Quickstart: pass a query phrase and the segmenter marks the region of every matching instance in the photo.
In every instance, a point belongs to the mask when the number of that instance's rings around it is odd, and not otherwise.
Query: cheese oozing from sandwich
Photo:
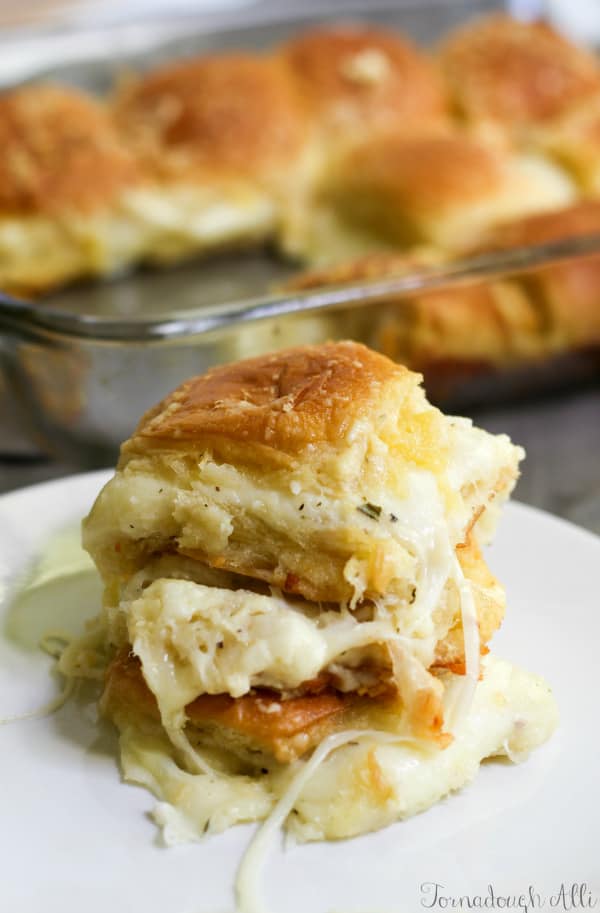
[[[125,771],[177,807],[178,781],[195,818],[202,802],[188,782],[207,788],[215,801],[213,812],[224,824],[265,816],[300,764],[317,792],[339,756],[346,777],[369,780],[356,815],[328,823],[307,801],[306,836],[348,836],[418,810],[471,777],[482,757],[500,751],[516,732],[517,706],[527,706],[533,681],[480,658],[504,614],[504,592],[483,561],[481,547],[492,535],[498,508],[514,486],[522,453],[506,436],[487,434],[466,419],[445,416],[426,401],[417,375],[354,342],[291,349],[215,369],[189,381],[149,412],[123,447],[115,476],[104,488],[84,524],[84,542],[104,577],[106,595],[96,634],[107,669],[101,707],[122,731]],[[494,676],[507,687],[511,711],[467,739],[478,700],[487,714]],[[399,800],[406,783],[391,770],[417,761],[432,787],[415,789],[414,801]],[[244,797],[233,820],[216,806],[233,798],[239,786]],[[382,774],[378,743],[391,752],[390,772]],[[164,808],[165,821],[182,821],[188,813]],[[64,654],[63,668],[77,665],[77,646]],[[540,700],[540,714],[552,717],[552,699]],[[390,801],[382,814],[378,782]],[[262,769],[265,789],[254,781]]]

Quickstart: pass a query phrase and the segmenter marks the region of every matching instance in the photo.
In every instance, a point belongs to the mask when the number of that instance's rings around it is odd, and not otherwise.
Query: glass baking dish
[[[119,442],[129,435],[142,412],[187,377],[218,363],[289,345],[352,337],[381,348],[381,325],[417,292],[480,283],[485,279],[526,273],[570,258],[600,254],[600,236],[591,236],[473,257],[445,266],[300,292],[273,293],[299,266],[283,262],[269,249],[218,256],[164,270],[146,269],[107,281],[79,285],[49,296],[37,305],[0,297],[0,326],[4,397],[43,451],[58,453],[87,466],[113,461]],[[249,23],[239,26],[240,14],[226,16],[220,28],[187,16],[168,25],[159,20],[134,28],[121,24],[85,32],[77,37],[46,36],[48,49],[56,49],[56,41],[66,40],[71,50],[67,66],[50,66],[39,52],[28,76],[57,78],[87,88],[102,91],[116,71],[131,67],[142,68],[178,56],[229,47],[257,48],[272,45],[301,28],[326,20],[363,19],[401,29],[423,44],[431,43],[464,19],[502,5],[494,2],[439,2],[388,6],[333,6],[293,18],[265,21],[267,5],[261,4],[244,12]],[[600,357],[596,347],[509,366],[463,365],[463,369],[425,377],[429,394],[446,407],[457,408],[598,376]]]

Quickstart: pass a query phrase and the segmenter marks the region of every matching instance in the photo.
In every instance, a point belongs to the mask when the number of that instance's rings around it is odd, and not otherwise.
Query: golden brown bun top
[[[504,315],[497,302],[498,290],[506,300],[506,284],[480,282],[471,284],[413,291],[409,293],[390,293],[385,303],[398,305],[381,321],[376,337],[378,349],[396,359],[400,359],[411,369],[427,371],[431,362],[463,358],[465,351],[471,360],[492,361],[504,352],[506,342]],[[373,280],[422,271],[428,264],[424,258],[390,252],[378,252],[317,270],[302,273],[290,280],[287,287],[304,289],[350,281]],[[524,315],[521,308],[517,317],[526,324],[529,317],[529,308]],[[431,378],[426,376],[426,384]]]
[[[311,444],[339,443],[355,421],[362,415],[371,413],[381,400],[382,389],[391,381],[411,379],[415,384],[419,378],[380,355],[357,343],[349,341],[293,348],[211,369],[205,374],[188,380],[143,418],[133,437],[123,445],[121,466],[130,454],[156,449],[218,448],[228,442],[251,448],[266,448],[294,455]]]
[[[447,132],[437,132],[409,138],[402,133],[389,133],[368,141],[350,151],[332,170],[332,187],[336,187],[336,175],[341,187],[360,188],[363,193],[376,192],[391,198],[398,204],[416,211],[441,211],[447,206],[479,199],[493,193],[503,181],[503,159],[497,150],[463,134]],[[348,198],[348,207],[353,204]]]
[[[545,300],[546,322],[549,332],[564,346],[591,347],[600,345],[600,312],[599,299],[600,279],[600,255],[588,252],[522,273],[521,279],[539,302]],[[486,248],[500,249],[546,243],[593,234],[600,234],[600,201],[583,201],[566,209],[530,217],[498,227],[486,240]]]
[[[365,130],[410,127],[445,116],[447,104],[444,89],[435,68],[429,60],[405,38],[391,32],[363,26],[342,26],[309,31],[283,46],[281,53],[288,64],[310,109],[314,111],[322,127],[335,133],[361,133]]]
[[[183,175],[209,171],[238,173],[267,172],[271,167],[291,166],[303,148],[307,130],[305,118],[294,87],[284,67],[276,60],[251,54],[231,53],[192,59],[154,71],[123,88],[116,101],[115,112],[117,123],[144,161],[160,174]]]
[[[496,227],[487,234],[481,246],[484,249],[496,248],[500,249],[559,241],[564,238],[575,238],[590,234],[600,234],[600,201],[585,200],[568,207],[515,220]]]
[[[66,87],[40,84],[6,92],[0,96],[0,212],[7,214],[42,213],[53,214],[72,210],[89,212],[112,202],[116,194],[125,186],[135,182],[137,174],[133,160],[122,146],[103,108],[89,97]]]
[[[524,23],[501,13],[471,22],[450,36],[440,50],[440,61],[457,109],[471,120],[490,119],[508,127],[542,122],[559,115],[586,96],[600,91],[600,67],[594,55],[571,43],[542,21]]]
[[[377,251],[358,257],[322,267],[303,271],[292,276],[282,287],[287,290],[303,291],[325,286],[376,279],[416,272],[429,264],[433,259],[421,253],[399,253],[387,251]]]

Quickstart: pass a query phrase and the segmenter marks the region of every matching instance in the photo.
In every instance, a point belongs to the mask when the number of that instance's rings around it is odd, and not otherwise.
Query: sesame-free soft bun
[[[238,52],[193,58],[163,67],[124,84],[117,94],[114,105],[115,119],[123,133],[160,177],[166,180],[178,177],[218,179],[237,175],[268,183],[276,173],[293,169],[302,153],[306,137],[307,127],[295,89],[284,67],[272,58]]]
[[[347,342],[296,348],[218,368],[185,383],[145,417],[131,439],[123,445],[117,473],[99,497],[84,527],[84,543],[105,576],[123,577],[140,569],[157,553],[173,552],[220,570],[240,574],[310,600],[333,602],[387,599],[392,604],[410,594],[419,561],[406,541],[433,511],[447,530],[446,548],[450,556],[466,540],[474,522],[492,500],[503,500],[514,484],[521,452],[502,436],[488,435],[464,419],[449,420],[427,403],[417,375],[358,344]],[[451,584],[441,601],[437,640],[455,623],[456,602]],[[448,511],[440,499],[438,486],[448,493]],[[472,448],[476,455],[465,462],[465,453]],[[420,540],[424,561],[429,546]]]
[[[185,383],[145,417],[131,440],[124,445],[121,466],[135,453],[164,448],[212,450],[217,453],[239,450],[239,458],[251,462],[262,462],[268,458],[278,466],[309,446],[320,447],[335,445],[354,423],[370,413],[382,400],[388,388],[411,387],[419,381],[406,370],[358,344],[342,343],[288,350],[215,368]]]
[[[512,155],[502,149],[459,132],[434,130],[413,136],[395,132],[372,138],[343,153],[333,162],[315,191],[304,221],[296,223],[287,247],[303,254],[314,262],[339,259],[382,246],[394,248],[430,244],[453,251],[475,242],[482,231],[491,225],[525,213],[560,207],[572,201],[576,192],[572,181],[555,165],[535,155]]]
[[[574,44],[543,21],[523,22],[502,14],[496,14],[467,24],[450,35],[439,49],[439,61],[457,113],[472,125],[493,124],[518,136],[532,126],[543,124],[563,114],[571,107],[600,92],[600,66],[595,55]]]
[[[566,171],[572,175],[583,195],[595,198],[600,197],[600,92],[592,98],[584,98],[582,102],[571,109],[562,117],[535,131],[532,135],[532,141],[543,153],[557,161]]]
[[[298,85],[318,130],[333,143],[361,139],[365,133],[385,129],[411,129],[444,117],[446,113],[446,100],[443,86],[432,62],[403,35],[369,26],[348,24],[311,30],[289,41],[280,51]]]
[[[473,675],[473,665],[504,617],[504,591],[483,560],[479,545],[493,529],[495,510],[513,488],[522,452],[504,436],[488,435],[464,419],[446,417],[427,403],[417,375],[357,343],[343,342],[290,349],[217,368],[187,382],[147,414],[123,449],[115,476],[104,488],[84,524],[83,540],[104,578],[107,639],[117,660],[108,671],[104,708],[120,725],[132,706],[159,717],[173,743],[186,751],[183,731],[246,759],[254,752],[285,762],[300,756],[326,735],[348,726],[406,726],[413,736],[446,745],[443,674]],[[260,706],[282,697],[278,726],[269,726]]]
[[[280,219],[283,198],[289,206],[295,193],[301,193],[315,166],[309,128],[293,82],[280,60],[244,53],[230,53],[194,58],[158,69],[123,85],[114,98],[114,117],[123,137],[152,179],[146,197],[138,201],[139,218],[147,223],[151,239],[150,259],[166,262],[220,247],[256,243],[271,237]]]
[[[541,318],[547,352],[575,349],[597,348],[600,344],[600,312],[598,292],[600,285],[600,256],[595,253],[584,253],[527,272],[517,279],[534,302]],[[600,201],[587,200],[558,211],[534,215],[497,227],[483,239],[482,248],[486,250],[497,250],[548,243],[600,234]]]
[[[70,88],[49,84],[40,84],[7,91],[0,96],[0,287],[18,291],[43,289],[85,274],[103,271],[127,256],[127,236],[119,238],[119,210],[124,195],[138,184],[140,177],[136,162],[119,138],[103,106],[92,98]]]
[[[543,320],[535,303],[518,282],[504,279],[491,282],[480,282],[418,292],[391,293],[380,301],[370,329],[371,344],[392,359],[423,373],[429,396],[444,388],[453,373],[458,377],[486,371],[545,354],[547,350]],[[285,287],[293,289],[310,289],[346,282],[372,281],[400,277],[408,272],[421,272],[433,263],[429,251],[414,254],[376,253],[323,268],[303,272],[289,280]]]
[[[103,106],[92,98],[73,89],[51,84],[28,86],[0,94],[0,214],[4,216],[52,214],[62,216],[77,212],[91,213],[113,203],[116,193],[137,179],[135,162],[120,140]]]

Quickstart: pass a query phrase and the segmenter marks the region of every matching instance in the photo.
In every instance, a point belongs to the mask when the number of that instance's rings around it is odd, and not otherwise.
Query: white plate
[[[474,783],[425,813],[373,835],[336,843],[273,849],[266,868],[267,897],[271,913],[414,913],[426,909],[463,909],[473,908],[500,909],[511,896],[517,910],[581,910],[580,899],[600,902],[600,800],[597,661],[600,638],[600,538],[528,507],[510,504],[490,554],[491,565],[508,588],[508,617],[495,642],[495,652],[543,675],[553,685],[563,718],[555,737],[522,765],[487,763]],[[236,867],[253,828],[239,827],[201,843],[167,850],[157,845],[154,826],[146,816],[154,801],[146,791],[120,783],[113,732],[95,724],[91,708],[72,701],[52,717],[0,726],[0,911],[24,913],[231,913],[234,906],[232,888]],[[48,674],[51,662],[35,646],[46,631],[80,624],[74,617],[95,614],[100,589],[92,571],[64,543],[77,537],[77,523],[108,474],[92,473],[26,489],[0,498],[0,582],[4,595],[0,636],[0,716],[22,712],[51,698],[59,685]],[[18,596],[34,572],[38,585]],[[571,904],[571,888],[587,885]]]

